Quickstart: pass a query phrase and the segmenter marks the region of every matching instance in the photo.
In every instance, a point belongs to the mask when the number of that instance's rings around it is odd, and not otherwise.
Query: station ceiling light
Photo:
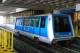
[[[16,8],[16,12],[18,12],[23,11],[28,9],[25,8]]]
[[[8,0],[2,0],[2,3],[4,3]]]
[[[10,12],[7,14],[11,14],[16,12]]]
[[[3,11],[0,11],[0,13],[4,14],[3,13],[5,14],[7,12]]]

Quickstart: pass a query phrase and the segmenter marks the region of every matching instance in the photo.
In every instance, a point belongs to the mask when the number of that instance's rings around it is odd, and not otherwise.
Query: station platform
[[[0,53],[19,53],[14,50],[15,51],[8,50],[10,49],[5,49],[4,51],[4,49],[0,47]]]

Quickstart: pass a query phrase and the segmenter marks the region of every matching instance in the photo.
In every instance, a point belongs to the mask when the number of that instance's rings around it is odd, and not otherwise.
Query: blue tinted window
[[[70,32],[70,26],[69,21],[67,16],[54,16],[54,20],[53,18],[54,24],[54,32]]]
[[[36,18],[35,21],[35,26],[38,27],[39,25],[39,18]]]
[[[31,25],[33,27],[35,27],[35,19],[32,18],[31,21],[32,22]]]
[[[23,19],[17,19],[16,21],[16,25],[23,25]]]
[[[38,27],[39,25],[39,18],[37,17],[33,18],[31,18],[31,26],[34,27]]]
[[[39,25],[39,18],[37,17],[31,17],[29,18],[25,18],[24,21],[24,25],[27,26],[38,27]]]
[[[27,26],[31,26],[31,19],[29,18],[25,18],[24,21],[24,25]]]
[[[40,28],[44,28],[45,26],[46,16],[41,16],[41,21]]]

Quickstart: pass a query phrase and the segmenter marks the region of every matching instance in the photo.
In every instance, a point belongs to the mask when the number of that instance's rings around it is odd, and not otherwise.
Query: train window
[[[39,25],[39,18],[36,18],[35,21],[35,26],[38,27]]]
[[[54,16],[54,20],[53,18],[54,24],[54,31],[57,32],[70,32],[70,26],[67,16]]]
[[[19,21],[17,19],[16,24],[17,25],[19,25]]]
[[[36,27],[38,27],[39,23],[39,18],[32,18],[31,21],[31,26]]]
[[[20,25],[23,25],[23,21],[22,22],[21,20]]]
[[[16,24],[17,25],[23,25],[23,23],[22,19],[17,19]]]
[[[40,27],[43,28],[45,27],[45,23],[46,19],[45,16],[42,16],[41,18],[41,22]]]
[[[33,17],[31,20],[31,26],[34,27],[35,27],[35,19]]]
[[[31,24],[31,19],[29,18],[25,18],[24,21],[24,25],[26,26],[30,26]]]

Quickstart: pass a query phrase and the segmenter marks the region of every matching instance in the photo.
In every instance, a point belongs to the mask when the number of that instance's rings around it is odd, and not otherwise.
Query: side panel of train
[[[53,15],[51,14],[46,15],[34,16],[23,18],[17,18],[16,21],[15,29],[16,29],[22,34],[23,34],[28,37],[32,39],[34,39],[36,36],[40,41],[51,44],[52,40],[54,43],[57,39],[59,41],[64,39],[68,39],[74,36],[73,32],[74,34],[72,23],[70,17],[71,16],[61,14],[57,14]]]
[[[41,37],[39,36],[44,37],[46,37],[47,39],[48,35],[47,31],[47,27],[48,23],[47,25],[48,21],[48,16],[33,16],[33,17],[19,18],[16,19],[16,22],[15,29],[20,30],[18,31],[22,34],[28,34],[25,36],[29,36],[28,37],[33,39],[35,37]],[[21,25],[21,23],[22,23],[22,24]],[[24,25],[23,26],[23,24],[24,24]],[[45,39],[44,38],[44,40],[45,40]]]

